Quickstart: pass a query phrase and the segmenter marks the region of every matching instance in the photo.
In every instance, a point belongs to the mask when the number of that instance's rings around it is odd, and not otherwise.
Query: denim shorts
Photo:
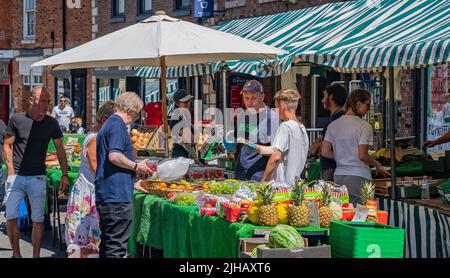
[[[35,222],[44,222],[46,193],[46,184],[44,175],[34,176],[24,176],[18,175],[16,176],[9,176],[7,180],[7,186],[6,184],[7,191],[6,198],[7,196],[6,205],[6,219],[9,220],[18,218],[19,206],[22,199],[27,195],[31,206],[31,219]]]

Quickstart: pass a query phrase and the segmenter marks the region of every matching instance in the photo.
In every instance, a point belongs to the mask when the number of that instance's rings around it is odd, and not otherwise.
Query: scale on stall
[[[199,150],[199,159],[200,159],[206,162],[220,159],[226,157],[226,152],[224,147],[222,143],[223,126],[217,125],[212,128],[210,134],[205,142]]]

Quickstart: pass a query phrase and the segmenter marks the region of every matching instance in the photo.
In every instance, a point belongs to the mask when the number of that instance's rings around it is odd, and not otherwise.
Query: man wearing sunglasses
[[[66,133],[69,129],[69,125],[72,120],[75,116],[73,109],[68,104],[68,100],[65,96],[61,96],[58,105],[54,107],[52,111],[51,116],[55,118],[58,122],[62,131]]]

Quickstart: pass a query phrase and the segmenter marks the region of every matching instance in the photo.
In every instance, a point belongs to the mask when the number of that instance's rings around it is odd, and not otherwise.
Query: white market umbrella
[[[171,67],[220,61],[247,59],[261,59],[274,58],[279,55],[288,53],[283,50],[234,35],[192,23],[167,16],[164,12],[157,12],[154,16],[130,26],[111,33],[74,48],[35,63],[31,66],[51,66],[55,70],[83,68],[123,66],[156,66],[161,67],[161,72],[163,107],[163,115],[167,113],[166,85],[166,68]],[[163,116],[164,132],[168,135],[168,128],[167,117]],[[168,153],[167,137],[166,135],[166,156]]]

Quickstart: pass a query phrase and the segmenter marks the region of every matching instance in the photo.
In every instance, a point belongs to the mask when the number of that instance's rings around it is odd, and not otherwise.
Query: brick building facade
[[[82,44],[91,40],[91,1],[79,1],[80,5],[70,5],[69,1],[77,4],[77,1],[27,0],[3,0],[0,5],[0,42],[0,51],[12,53],[8,58],[10,60],[3,59],[4,63],[8,62],[10,69],[9,100],[2,104],[10,106],[10,112],[19,112],[27,110],[27,100],[30,90],[30,82],[46,86],[52,95],[52,99],[56,102],[56,92],[60,95],[64,94],[70,97],[74,95],[71,91],[78,90],[77,94],[83,97],[74,96],[72,106],[80,107],[78,116],[82,117],[85,112],[85,104],[86,94],[78,89],[84,80],[76,81],[81,84],[72,86],[72,75],[70,71],[52,73],[50,68],[37,68],[32,70],[32,75],[30,78],[30,65],[39,60],[56,54],[62,51]],[[55,82],[55,76],[66,79],[66,87],[58,86],[58,82]],[[86,74],[76,77],[86,79]]]
[[[63,51],[63,13],[65,12],[65,48],[67,49],[133,24],[152,15],[155,11],[162,10],[171,16],[210,26],[229,20],[278,13],[333,2],[341,2],[334,0],[285,1],[281,0],[215,0],[215,10],[224,9],[224,13],[216,12],[214,18],[199,21],[194,15],[194,0],[69,0],[64,12],[62,1],[36,0],[0,1],[0,13],[12,15],[8,17],[0,16],[0,66],[10,59],[8,67],[12,77],[10,82],[11,102],[15,112],[26,110],[26,97],[29,91],[29,86],[24,84],[24,71],[32,62]],[[56,102],[55,91],[73,98],[78,109],[88,128],[93,123],[96,111],[105,98],[100,92],[108,91],[108,98],[114,98],[116,91],[131,90],[141,93],[145,90],[146,80],[134,76],[134,71],[129,68],[115,68],[101,69],[56,72],[50,73],[49,69],[43,69],[40,80],[48,88]],[[298,89],[302,96],[300,110],[302,119],[307,127],[312,127],[312,99],[313,81],[310,76],[298,76],[297,81]],[[26,39],[24,35],[24,3],[36,2],[36,31],[33,39]],[[280,77],[260,79],[266,91],[266,100],[268,105],[273,105],[272,95],[280,88]],[[407,135],[412,111],[406,104],[400,107],[401,119],[401,134]],[[193,95],[194,80],[190,79],[180,79],[180,86],[189,89]],[[213,87],[210,79],[203,77],[199,81],[201,90]],[[219,94],[207,98],[209,102],[219,106],[221,101]],[[412,86],[402,86],[407,96],[402,97],[411,100]],[[352,76],[341,76],[340,79],[351,80]],[[315,95],[317,105],[320,106],[320,96]],[[321,82],[331,82],[322,78]]]

